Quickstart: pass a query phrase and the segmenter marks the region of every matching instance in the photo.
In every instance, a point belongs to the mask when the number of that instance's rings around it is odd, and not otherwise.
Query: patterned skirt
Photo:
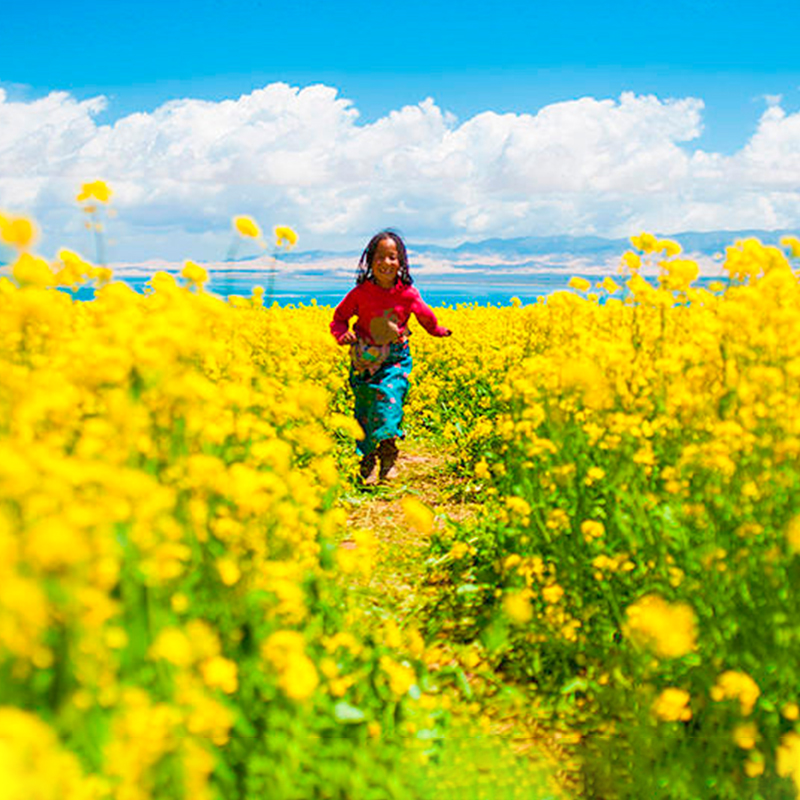
[[[391,343],[387,357],[376,371],[365,370],[358,372],[351,367],[349,381],[353,391],[355,400],[355,417],[364,431],[365,438],[357,443],[357,449],[362,456],[370,453],[376,449],[380,441],[402,437],[403,404],[408,391],[412,360],[408,342]]]

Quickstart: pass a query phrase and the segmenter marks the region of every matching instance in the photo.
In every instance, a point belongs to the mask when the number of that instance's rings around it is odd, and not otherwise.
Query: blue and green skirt
[[[402,437],[403,406],[409,387],[409,377],[413,366],[408,341],[390,344],[387,357],[376,371],[365,370],[358,373],[351,365],[349,382],[354,394],[355,402],[355,417],[364,431],[364,439],[357,443],[358,452],[363,456],[373,452],[377,447],[380,441]]]

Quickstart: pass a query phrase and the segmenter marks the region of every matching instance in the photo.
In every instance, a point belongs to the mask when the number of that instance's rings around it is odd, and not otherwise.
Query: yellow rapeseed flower
[[[410,496],[406,496],[402,501],[403,510],[406,520],[411,527],[424,534],[429,535],[433,529],[435,516],[433,511],[425,504],[417,498]]]
[[[260,239],[262,234],[260,229],[256,222],[249,216],[236,216],[233,221],[234,226],[240,235],[251,238]]]
[[[411,687],[415,684],[416,676],[414,670],[406,664],[402,664],[387,656],[380,657],[380,666],[388,678],[389,682],[389,686],[393,694],[399,697],[405,695]]]
[[[287,668],[280,677],[279,684],[288,697],[297,700],[304,700],[313,694],[319,683],[319,677],[313,661],[305,655],[295,654],[290,657]]]
[[[800,515],[797,515],[791,519],[786,529],[786,540],[791,552],[795,554],[800,554]]]
[[[80,192],[75,199],[80,203],[93,198],[102,203],[107,203],[110,199],[112,192],[106,183],[102,180],[98,180],[93,182],[83,184]]]
[[[302,700],[312,695],[319,683],[319,678],[315,665],[305,653],[305,640],[301,632],[289,630],[279,630],[272,634],[263,644],[261,650],[262,657],[271,663],[278,673],[278,684],[288,697],[298,700]]]
[[[531,506],[524,498],[517,496],[508,496],[505,501],[505,505],[511,515],[517,517],[524,518],[531,514]]]
[[[747,673],[731,670],[727,670],[720,675],[711,691],[711,698],[718,702],[728,699],[735,699],[739,701],[741,713],[746,716],[751,713],[760,694],[760,689],[754,680]]]
[[[652,252],[657,248],[659,243],[656,237],[652,234],[643,231],[640,235],[631,237],[630,240],[632,245],[637,249],[643,252]]]
[[[512,592],[505,595],[503,602],[503,610],[512,622],[522,625],[530,622],[533,617],[533,611],[532,606],[527,594],[523,592]]]
[[[601,538],[605,534],[605,529],[602,522],[594,520],[584,520],[581,524],[581,532],[586,542],[588,543],[595,539]]]
[[[638,645],[647,647],[661,658],[674,658],[683,656],[695,650],[697,645],[696,620],[694,612],[691,607],[683,603],[670,604],[658,595],[648,595],[629,606],[626,612],[626,622],[623,628],[625,635]]]
[[[758,734],[757,726],[751,722],[737,724],[733,730],[733,739],[736,745],[741,748],[747,750],[752,750],[755,746]]]
[[[591,287],[591,283],[587,279],[576,276],[573,276],[569,281],[568,286],[580,292],[584,292],[588,291]]]
[[[277,226],[274,231],[276,238],[276,246],[280,247],[284,246],[288,249],[294,246],[298,242],[298,237],[296,233],[292,228],[285,226]]]
[[[482,458],[476,464],[474,470],[475,477],[480,480],[485,480],[490,478],[491,474],[486,460]]]
[[[11,246],[22,249],[32,244],[36,236],[36,229],[32,221],[25,218],[19,218],[7,217],[0,213],[0,241]]]
[[[185,667],[194,662],[194,655],[191,642],[184,631],[175,627],[169,627],[161,630],[150,649],[150,657],[157,659],[162,659],[179,667]]]
[[[796,702],[785,703],[781,709],[781,713],[784,718],[790,721],[796,721],[800,716],[800,707]]]
[[[208,281],[209,277],[208,273],[204,268],[192,261],[186,261],[185,265],[181,273],[182,276],[194,286],[200,287]]]
[[[758,777],[764,773],[765,767],[763,755],[754,749],[749,754],[744,766],[745,775],[752,778]]]
[[[42,258],[23,252],[11,267],[12,275],[21,286],[47,287],[56,286],[55,274],[48,263]]]
[[[31,712],[5,706],[0,708],[0,760],[3,784],[2,796],[8,800],[47,799],[63,798],[67,800],[96,797],[100,794],[84,775],[79,761],[74,754],[62,747],[56,731]]]
[[[622,257],[622,265],[630,272],[635,274],[641,268],[642,264],[640,255],[631,251],[626,251]]]
[[[541,593],[542,597],[548,604],[556,604],[561,600],[564,594],[564,589],[558,584],[553,584],[542,588]]]
[[[668,257],[673,257],[681,253],[682,251],[681,245],[676,241],[668,239],[662,239],[657,242],[656,248],[662,252]]]
[[[793,731],[784,735],[776,752],[776,770],[779,776],[791,778],[795,785],[797,791],[800,793],[800,735]]]
[[[785,236],[780,239],[780,245],[790,250],[790,253],[793,258],[800,258],[800,239],[795,236]]]
[[[223,583],[227,586],[233,586],[238,582],[241,576],[241,571],[235,559],[228,557],[222,557],[217,560],[216,564],[218,572]]]
[[[620,286],[609,276],[606,276],[601,283],[601,287],[609,294],[613,294],[620,290]]]
[[[659,719],[670,722],[681,721],[688,721],[693,716],[689,706],[690,696],[688,692],[682,689],[672,687],[668,687],[661,692],[654,702],[652,708],[653,714]]]
[[[204,682],[211,688],[218,688],[228,694],[233,694],[238,689],[238,668],[235,662],[221,656],[214,656],[200,664],[200,669]]]
[[[470,547],[466,542],[458,541],[453,544],[448,554],[449,557],[454,560],[458,560],[470,553]]]

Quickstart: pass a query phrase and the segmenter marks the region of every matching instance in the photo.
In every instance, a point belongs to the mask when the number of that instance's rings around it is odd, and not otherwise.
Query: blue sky
[[[0,53],[0,88],[17,112],[56,90],[79,102],[105,96],[105,106],[91,110],[91,120],[100,130],[136,113],[151,115],[166,102],[194,98],[222,104],[281,81],[298,90],[319,83],[333,88],[358,111],[358,126],[377,123],[406,106],[415,106],[430,96],[440,111],[452,114],[450,129],[485,112],[534,116],[547,107],[588,97],[617,102],[624,92],[666,100],[693,98],[703,101],[695,129],[674,134],[676,146],[731,157],[743,150],[760,128],[766,109],[777,104],[789,119],[800,110],[800,63],[795,33],[800,22],[800,4],[767,0],[758,3],[717,0],[630,1],[605,3],[566,0],[428,3],[420,0],[335,3],[304,0],[289,4],[245,0],[241,2],[118,0],[111,2],[31,0],[4,4]],[[580,227],[580,213],[561,227],[572,232]],[[43,201],[40,186],[34,206],[41,213]],[[8,189],[0,194],[0,205],[9,206]],[[603,225],[594,220],[587,227],[601,233]],[[784,220],[789,213],[783,206],[774,218]],[[466,226],[461,233],[467,236],[481,232]],[[443,238],[460,235],[456,224]]]
[[[704,145],[728,151],[742,144],[755,127],[766,95],[782,94],[793,108],[800,106],[800,58],[794,32],[800,28],[800,4],[788,1],[672,0],[668,3],[645,0],[602,3],[591,0],[476,1],[434,3],[418,0],[339,3],[311,0],[292,3],[128,0],[109,2],[34,0],[4,4],[0,83],[38,94],[55,89],[67,89],[80,98],[103,93],[112,99],[105,120],[136,111],[149,111],[167,100],[189,97],[218,100],[237,96],[279,79],[300,85],[319,82],[331,83],[355,102],[366,121],[429,96],[461,118],[485,110],[526,112],[553,102],[584,96],[613,97],[626,90],[663,96],[696,96],[706,101]]]

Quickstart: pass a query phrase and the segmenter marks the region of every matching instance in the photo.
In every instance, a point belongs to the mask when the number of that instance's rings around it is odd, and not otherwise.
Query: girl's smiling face
[[[372,269],[376,284],[381,288],[390,289],[396,285],[400,262],[396,242],[388,237],[381,240],[378,244],[372,262]]]

